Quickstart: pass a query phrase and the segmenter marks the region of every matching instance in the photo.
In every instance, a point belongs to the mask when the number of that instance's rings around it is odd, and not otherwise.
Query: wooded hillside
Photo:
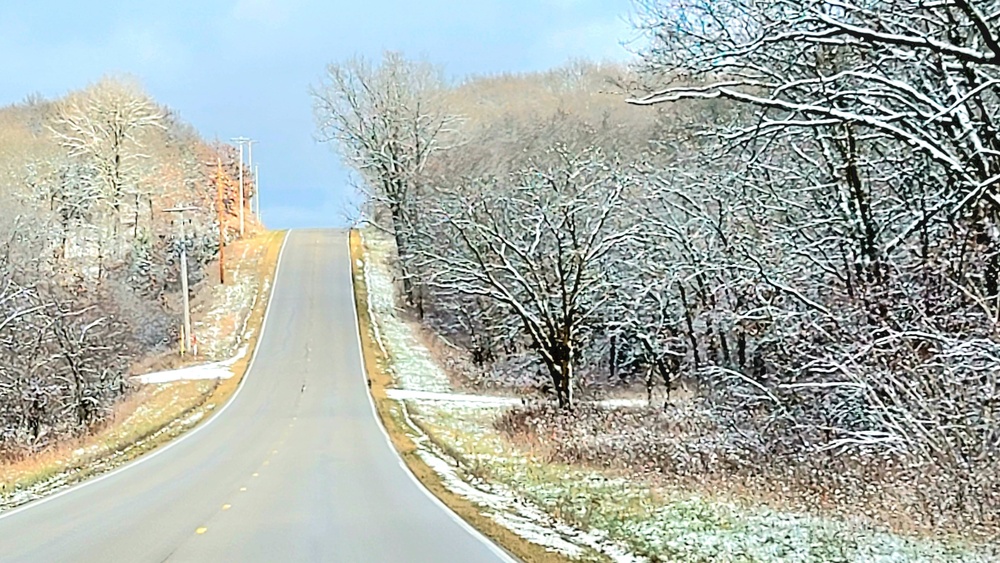
[[[222,180],[223,220],[227,238],[234,238],[237,209],[235,174],[238,153],[230,146],[207,143],[188,125],[129,80],[108,78],[54,101],[33,97],[0,112],[0,255],[0,455],[15,455],[43,448],[60,438],[78,435],[106,420],[119,400],[131,390],[127,379],[130,364],[139,357],[177,346],[180,308],[179,252],[186,246],[192,285],[211,274],[206,266],[218,257],[220,234],[217,210],[217,176]],[[183,239],[179,215],[163,211],[180,205],[197,208],[184,214]],[[247,203],[254,188],[247,186]]]

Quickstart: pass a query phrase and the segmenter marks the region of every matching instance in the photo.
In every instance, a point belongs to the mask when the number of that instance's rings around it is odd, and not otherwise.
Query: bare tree
[[[574,153],[557,147],[533,165],[503,178],[481,178],[439,197],[441,204],[434,214],[447,243],[418,251],[435,264],[430,284],[438,289],[486,298],[503,305],[549,374],[561,406],[572,407],[576,376],[574,370],[593,325],[619,281],[606,276],[607,263],[618,253],[624,253],[636,233],[625,204],[638,185],[613,159],[592,149]]]
[[[144,151],[143,133],[151,129],[164,129],[164,114],[160,107],[134,84],[106,78],[89,89],[63,100],[58,106],[52,125],[52,129],[61,145],[68,149],[71,156],[82,156],[88,158],[100,172],[105,185],[106,195],[113,209],[118,212],[125,196],[135,189],[138,163],[150,157]],[[137,200],[139,193],[132,193]]]
[[[393,233],[400,254],[405,294],[412,305],[415,297],[412,275],[406,269],[412,249],[407,234],[416,218],[416,200],[421,194],[426,166],[433,154],[443,148],[442,141],[454,120],[437,101],[436,97],[444,85],[440,70],[427,63],[407,61],[400,53],[386,52],[378,65],[361,58],[327,66],[326,76],[312,90],[318,135],[321,141],[334,143],[348,164],[360,174],[368,193],[379,209],[389,213],[384,221],[375,220]]]

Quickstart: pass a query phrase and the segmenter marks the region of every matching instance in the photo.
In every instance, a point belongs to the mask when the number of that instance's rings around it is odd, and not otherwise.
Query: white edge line
[[[84,481],[53,494],[31,501],[26,504],[1,513],[0,520],[43,505],[49,502],[93,484],[103,481],[127,470],[132,469],[164,453],[207,428],[216,420],[233,404],[244,387],[249,376],[263,337],[278,279],[285,247],[292,231],[288,229],[280,249],[268,299],[257,342],[246,369],[238,387],[232,397],[212,416],[202,424],[187,432],[163,446],[157,448],[152,452],[141,456],[109,472]]]
[[[373,417],[381,431],[389,448],[397,458],[401,467],[422,492],[464,529],[468,533],[485,545],[502,561],[506,563],[521,563],[496,543],[466,521],[439,498],[430,491],[424,483],[420,481],[399,455],[384,424],[378,414],[372,395],[366,387],[364,392],[368,400]],[[357,307],[357,299],[354,276],[354,258],[351,254],[350,241],[350,232],[348,231],[347,243],[348,247],[348,262],[352,294],[352,306],[354,310],[355,332],[362,371],[361,375],[367,380],[367,372],[360,331],[359,313]],[[375,318],[368,321],[374,323]]]

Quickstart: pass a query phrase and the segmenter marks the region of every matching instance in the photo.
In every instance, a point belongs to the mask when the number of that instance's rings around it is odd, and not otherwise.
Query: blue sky
[[[395,1],[391,0],[333,1],[311,0],[216,0],[76,1],[27,0],[0,3],[0,106],[20,101],[33,92],[52,97],[83,87],[104,75],[127,74],[137,77],[157,100],[176,110],[206,137],[225,140],[241,134],[261,140],[253,151],[261,170],[263,214],[268,225],[279,228],[342,225],[353,191],[347,184],[347,175],[329,146],[316,144],[308,88],[318,81],[327,63],[358,55],[376,58],[387,48],[443,65],[449,76],[546,69],[576,58],[619,60],[629,57],[621,42],[632,36],[627,20],[630,0]]]

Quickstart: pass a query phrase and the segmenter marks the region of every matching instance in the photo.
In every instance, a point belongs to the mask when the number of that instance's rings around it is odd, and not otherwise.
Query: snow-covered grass
[[[450,380],[408,324],[396,313],[391,269],[392,243],[384,237],[366,233],[367,258],[364,263],[370,315],[400,389],[386,393],[399,402],[398,414],[410,425],[424,463],[436,470],[450,490],[476,503],[489,518],[531,541],[578,560],[719,562],[732,561],[790,562],[864,561],[883,562],[989,561],[988,556],[966,548],[899,536],[844,522],[707,498],[690,492],[658,489],[647,483],[580,466],[549,463],[535,456],[529,447],[513,445],[494,428],[494,422],[507,401],[456,394],[449,400]]]
[[[591,469],[542,462],[507,442],[492,429],[493,413],[476,414],[451,408],[420,406],[428,430],[443,441],[465,461],[469,472],[491,481],[509,484],[520,494],[563,520],[589,530],[598,530],[608,538],[628,545],[634,554],[649,558],[674,561],[779,561],[786,562],[867,561],[877,562],[942,561],[989,561],[989,557],[952,547],[865,529],[845,523],[716,500],[689,493],[652,488],[648,485]]]
[[[392,368],[399,388],[414,391],[439,392],[451,392],[452,387],[446,374],[438,369],[430,352],[422,345],[411,327],[396,314],[394,279],[390,265],[394,247],[391,238],[366,233],[364,241],[370,258],[365,262],[365,279],[369,297],[369,315],[374,320],[379,332],[377,339],[386,347],[391,346],[391,350],[386,350],[393,360]]]
[[[204,313],[192,326],[192,331],[195,337],[199,355],[211,361],[225,361],[238,352],[252,335],[252,329],[248,329],[247,322],[260,294],[266,295],[269,288],[269,279],[262,280],[254,260],[248,260],[247,253],[260,249],[246,242],[243,246],[242,256],[230,272],[226,284],[220,284],[213,287],[212,308]]]

